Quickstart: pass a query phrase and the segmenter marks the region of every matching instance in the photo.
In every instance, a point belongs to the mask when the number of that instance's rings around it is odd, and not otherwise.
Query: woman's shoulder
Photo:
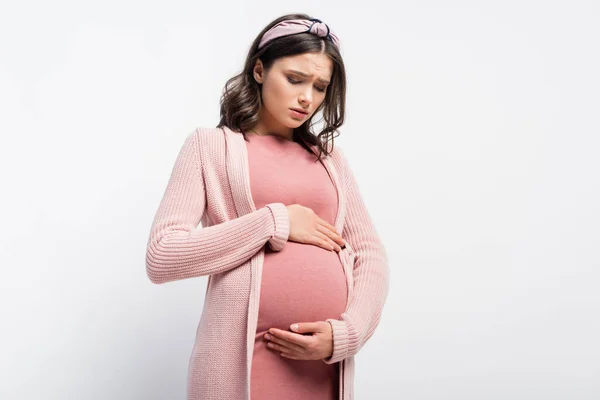
[[[185,140],[186,142],[193,143],[197,146],[199,150],[218,148],[223,147],[225,140],[225,129],[218,127],[196,126],[196,127],[188,131]]]
[[[332,148],[328,156],[334,163],[339,168],[345,168],[346,163],[347,163],[344,150],[339,144],[335,143]]]
[[[186,154],[193,154],[200,164],[220,164],[225,161],[219,160],[225,152],[221,151],[225,145],[224,131],[220,128],[200,126],[196,126],[195,128],[189,130],[184,139],[181,152],[186,152]]]
[[[189,132],[189,135],[194,135],[200,138],[201,137],[205,139],[215,139],[222,136],[225,131],[226,127],[213,127],[201,126],[197,126]]]

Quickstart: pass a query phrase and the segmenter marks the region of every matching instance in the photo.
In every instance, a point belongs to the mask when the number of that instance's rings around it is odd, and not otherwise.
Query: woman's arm
[[[157,284],[183,279],[213,274],[226,271],[242,265],[267,243],[276,251],[281,250],[289,236],[289,218],[286,206],[281,203],[271,203],[255,211],[229,221],[208,227],[197,227],[206,209],[206,195],[198,142],[198,129],[188,135],[178,155],[167,186],[155,216],[147,244],[146,259],[146,271],[150,280]]]
[[[353,272],[353,292],[345,312],[341,315],[340,320],[334,319],[326,320],[332,325],[333,339],[333,352],[331,357],[322,360],[328,364],[338,362],[348,357],[355,355],[372,335],[380,320],[382,310],[388,294],[389,278],[389,269],[386,251],[380,239],[365,205],[356,180],[343,154],[339,152],[340,156],[345,197],[347,201],[347,211],[342,236],[350,245],[354,249],[355,257]]]

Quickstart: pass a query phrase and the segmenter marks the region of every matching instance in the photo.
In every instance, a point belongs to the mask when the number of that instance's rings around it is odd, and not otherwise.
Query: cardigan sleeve
[[[171,175],[153,221],[146,249],[146,269],[149,279],[155,284],[224,272],[242,265],[267,243],[276,251],[280,250],[287,241],[289,233],[289,218],[286,206],[281,203],[271,203],[266,206],[237,218],[215,225],[204,227],[198,227],[206,208],[206,194],[197,134],[197,128],[187,136],[174,164]]]
[[[342,237],[349,243],[355,254],[355,259],[353,269],[353,290],[346,309],[339,319],[326,319],[332,325],[333,337],[333,354],[329,357],[322,360],[326,363],[331,364],[340,361],[356,354],[373,334],[380,320],[384,304],[386,300],[389,288],[389,270],[387,253],[364,203],[358,184],[343,154],[339,153],[341,162],[343,184],[347,207]]]

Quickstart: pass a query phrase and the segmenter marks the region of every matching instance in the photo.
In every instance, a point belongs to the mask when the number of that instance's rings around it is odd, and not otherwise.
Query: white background
[[[225,80],[239,72],[252,40],[271,19],[292,12],[305,12],[326,22],[341,39],[349,79],[347,119],[336,142],[345,150],[372,216],[388,250],[391,270],[390,293],[378,331],[356,357],[356,399],[435,399],[600,399],[600,254],[600,122],[600,4],[594,1],[472,1],[350,2],[346,1],[158,2],[122,1],[5,2],[0,13],[0,168],[1,174],[0,399],[184,399],[188,361],[203,303],[206,277],[154,286],[145,275],[145,248],[151,224],[183,139],[197,126],[213,127],[218,123],[219,99]]]

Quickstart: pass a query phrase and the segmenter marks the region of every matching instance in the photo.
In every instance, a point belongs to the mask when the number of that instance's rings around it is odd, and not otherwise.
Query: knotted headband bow
[[[283,21],[275,25],[264,34],[259,44],[258,49],[262,48],[265,45],[272,40],[279,37],[308,32],[330,40],[339,50],[339,39],[334,33],[330,31],[329,27],[319,19],[314,18],[309,20],[302,19],[288,20]]]

